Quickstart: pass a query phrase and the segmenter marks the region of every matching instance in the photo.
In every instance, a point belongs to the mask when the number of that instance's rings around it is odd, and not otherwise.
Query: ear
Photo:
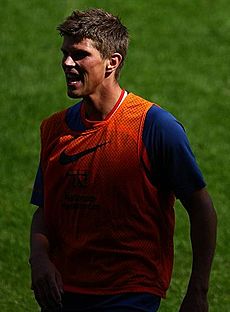
[[[107,61],[106,68],[106,72],[107,76],[111,74],[113,72],[115,73],[116,70],[120,64],[122,60],[122,55],[120,53],[114,52],[116,53],[113,53],[111,57]]]

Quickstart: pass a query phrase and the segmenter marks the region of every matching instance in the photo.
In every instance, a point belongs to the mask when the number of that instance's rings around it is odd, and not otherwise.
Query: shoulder
[[[65,117],[67,109],[64,109],[64,110],[57,112],[56,112],[44,119],[43,120],[41,123],[41,129],[44,130],[44,131],[53,127],[56,127],[60,122],[61,121],[65,119]]]
[[[144,141],[150,141],[150,145],[154,141],[156,144],[156,140],[166,143],[170,145],[174,144],[182,139],[186,136],[184,127],[173,115],[166,110],[162,108],[157,105],[153,105],[148,111],[146,115],[143,132],[143,137]]]
[[[65,109],[54,113],[49,116],[43,120],[41,124],[41,128],[45,128],[52,129],[52,127],[57,128],[64,123],[71,129],[74,128],[76,120],[76,118],[78,118],[80,117],[80,113],[81,107],[80,103],[77,103]]]
[[[151,165],[154,170],[153,178],[154,184],[165,189],[172,190],[177,198],[184,198],[186,194],[190,194],[195,190],[203,188],[205,184],[202,174],[198,166],[183,126],[174,116],[165,110],[156,106],[152,106],[147,113],[142,137]]]
[[[63,110],[58,112],[53,113],[53,114],[46,118],[41,122],[40,129],[41,141],[43,148],[47,146],[61,134],[64,130],[66,128],[65,123],[65,119],[67,108]]]
[[[178,125],[183,128],[182,124],[176,119],[176,117],[166,110],[155,104],[151,106],[146,115],[146,124],[150,126],[151,125],[155,125],[159,127],[160,128],[166,129],[172,127],[178,126]]]
[[[139,110],[140,109],[147,109],[152,106],[152,102],[141,97],[131,92],[129,92],[124,102],[126,103],[126,108],[128,107],[135,110],[135,109]]]

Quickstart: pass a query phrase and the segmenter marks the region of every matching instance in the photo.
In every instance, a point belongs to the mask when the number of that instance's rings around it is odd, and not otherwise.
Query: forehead
[[[87,50],[85,51],[95,50],[99,52],[95,47],[94,43],[91,39],[85,38],[83,40],[79,41],[76,40],[76,38],[69,36],[64,36],[63,38],[62,49],[66,49],[67,50],[71,49],[74,50]]]

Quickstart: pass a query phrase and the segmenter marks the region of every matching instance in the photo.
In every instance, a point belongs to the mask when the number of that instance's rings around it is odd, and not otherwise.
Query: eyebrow
[[[63,47],[62,47],[59,49],[63,52],[69,52],[74,54],[77,53],[82,53],[88,55],[90,54],[90,52],[84,49],[76,49],[70,50],[72,49],[68,50]]]

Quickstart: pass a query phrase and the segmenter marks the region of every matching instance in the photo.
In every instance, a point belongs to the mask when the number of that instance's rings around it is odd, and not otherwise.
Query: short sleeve
[[[31,200],[31,204],[42,207],[44,203],[43,179],[41,167],[40,163],[39,165],[35,179],[33,188],[32,193]]]
[[[177,198],[182,198],[201,188],[205,187],[205,183],[201,172],[198,166],[194,155],[182,124],[177,121],[175,117],[165,110],[155,105],[154,104],[147,113],[143,131],[143,141],[147,151],[151,164],[151,172],[153,184],[157,187],[166,190],[173,191]]]

